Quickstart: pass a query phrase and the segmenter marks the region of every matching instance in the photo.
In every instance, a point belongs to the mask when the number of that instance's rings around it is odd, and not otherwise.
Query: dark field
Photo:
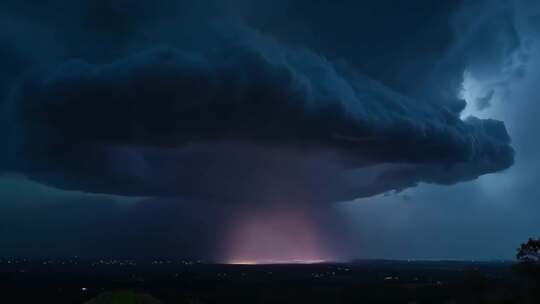
[[[150,295],[164,303],[524,303],[531,300],[524,283],[513,275],[511,262],[437,262],[415,261],[361,261],[344,264],[277,265],[226,265],[195,263],[188,261],[151,260],[147,261],[109,260],[84,261],[76,259],[58,260],[44,260],[4,259],[0,264],[0,287],[3,298],[9,300],[1,303],[83,303],[105,292],[125,291]]]

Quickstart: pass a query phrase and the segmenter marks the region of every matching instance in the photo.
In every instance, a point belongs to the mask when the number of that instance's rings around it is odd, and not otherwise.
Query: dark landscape
[[[0,266],[0,288],[3,299],[11,299],[8,303],[83,303],[106,293],[128,293],[148,295],[164,303],[524,303],[529,295],[520,280],[512,274],[513,262],[497,261],[492,262],[456,261],[412,261],[362,260],[349,263],[335,263],[283,265],[233,265],[205,264],[201,262],[162,259],[141,261],[127,260],[84,260],[73,259],[48,260],[2,259]]]

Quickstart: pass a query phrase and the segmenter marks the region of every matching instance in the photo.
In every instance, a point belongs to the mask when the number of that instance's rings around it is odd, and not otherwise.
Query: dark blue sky
[[[512,259],[519,242],[539,233],[538,181],[538,104],[535,84],[540,80],[539,34],[540,6],[533,1],[311,1],[162,1],[158,5],[143,1],[102,0],[96,1],[4,1],[0,6],[0,95],[1,99],[0,144],[0,255],[55,256],[185,256],[221,260],[308,260],[361,258]]]

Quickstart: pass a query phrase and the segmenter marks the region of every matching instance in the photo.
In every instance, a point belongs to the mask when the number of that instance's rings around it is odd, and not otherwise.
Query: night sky
[[[307,262],[364,258],[421,259],[512,259],[520,242],[540,234],[540,159],[539,118],[540,48],[540,2],[533,0],[497,1],[431,1],[204,0],[154,1],[132,0],[2,0],[0,8],[0,256],[57,257],[182,257],[234,263]]]

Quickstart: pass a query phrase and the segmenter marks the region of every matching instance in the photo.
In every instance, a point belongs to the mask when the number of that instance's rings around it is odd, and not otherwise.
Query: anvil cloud
[[[515,246],[538,231],[538,119],[537,85],[540,75],[539,4],[534,0],[416,0],[412,1],[214,0],[0,0],[0,219],[0,256],[183,256],[221,261],[252,260],[379,258],[513,258]]]
[[[391,190],[401,190],[421,182],[450,184],[506,169],[513,164],[513,152],[504,124],[496,120],[471,118],[464,120],[459,118],[464,102],[456,99],[452,104],[427,99],[407,97],[350,68],[335,64],[311,51],[284,47],[257,34],[250,33],[195,50],[168,47],[154,48],[104,64],[93,64],[80,60],[72,60],[26,77],[16,90],[12,102],[18,141],[12,161],[6,162],[6,169],[22,172],[42,182],[65,188],[112,194],[157,196],[168,195],[181,196],[187,192],[198,195],[213,187],[220,176],[232,176],[230,184],[222,187],[228,193],[237,188],[234,177],[241,162],[247,167],[265,163],[276,150],[300,150],[314,157],[289,156],[300,152],[279,152],[285,157],[274,162],[275,166],[288,166],[282,173],[283,177],[297,171],[302,179],[312,173],[323,175],[327,181],[337,180],[323,196],[331,201],[372,195]],[[182,171],[204,172],[204,189],[196,190],[171,170],[171,166],[192,163],[193,158],[204,159],[205,153],[217,164],[219,169],[175,167]],[[332,169],[320,169],[322,155],[330,154]],[[230,162],[227,155],[236,155],[242,159],[238,163]],[[218,197],[225,195],[221,190],[213,194]],[[272,174],[262,169],[260,174]]]

